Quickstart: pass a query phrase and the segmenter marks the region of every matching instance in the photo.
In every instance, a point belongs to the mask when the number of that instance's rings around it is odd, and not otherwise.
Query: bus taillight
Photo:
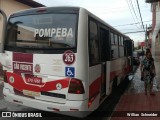
[[[80,80],[73,78],[72,78],[70,82],[68,93],[77,94],[81,94],[85,93],[83,85],[81,80]]]

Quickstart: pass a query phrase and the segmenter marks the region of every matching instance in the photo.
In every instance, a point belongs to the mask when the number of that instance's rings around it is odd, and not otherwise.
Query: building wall
[[[31,7],[21,3],[14,0],[0,0],[0,9],[4,11],[6,14],[8,18],[9,16],[10,15],[15,12],[18,11],[26,9],[30,9]],[[3,18],[1,14],[0,16],[0,43],[1,45],[2,38],[2,34],[3,26],[2,28],[3,24]]]
[[[152,29],[154,30],[156,22],[156,4],[152,4]]]
[[[7,15],[8,16],[14,12],[21,10],[28,9],[32,7],[26,5],[13,0],[0,0],[0,7]]]
[[[159,88],[160,86],[160,2],[155,2],[157,3],[152,3],[152,7],[153,5],[157,8],[155,10],[157,11],[152,11],[153,16],[152,20],[153,18],[153,27],[152,42],[152,54],[154,58],[155,62],[156,72],[156,76]]]
[[[159,52],[157,48],[158,44],[160,44],[159,39],[158,41],[159,37],[159,33],[158,35],[160,28],[160,8],[159,4],[157,4],[153,3],[153,4],[156,8],[156,9],[155,13],[153,10],[153,14],[157,15],[154,17],[153,16],[153,21],[156,21],[154,22],[153,23],[153,28],[152,43],[152,51],[154,56],[157,57],[159,56]]]

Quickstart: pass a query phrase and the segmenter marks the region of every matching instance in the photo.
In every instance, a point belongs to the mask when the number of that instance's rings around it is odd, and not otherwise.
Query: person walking
[[[155,67],[154,62],[154,58],[153,60],[152,55],[150,51],[146,51],[146,56],[141,62],[140,71],[141,69],[141,79],[142,77],[144,81],[145,93],[147,96],[147,90],[148,92],[147,88],[149,88],[150,95],[155,95],[152,90],[153,88],[153,79],[156,75]]]
[[[144,51],[142,51],[139,58],[140,59],[140,63],[144,60],[145,56],[145,55]]]

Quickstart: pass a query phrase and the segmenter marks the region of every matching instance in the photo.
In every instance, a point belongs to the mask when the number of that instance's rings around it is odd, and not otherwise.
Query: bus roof
[[[72,13],[78,13],[80,8],[78,7],[65,7],[67,6],[63,7],[64,6],[58,7],[59,6],[55,7],[41,7],[28,9],[13,13],[11,16],[12,17],[20,16],[27,15],[39,14],[46,13],[54,13],[58,12],[61,13],[59,12],[65,13],[63,12],[69,13],[67,12]]]

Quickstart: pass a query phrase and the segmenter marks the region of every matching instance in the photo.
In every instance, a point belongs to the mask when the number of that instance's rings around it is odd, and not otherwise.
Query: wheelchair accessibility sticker
[[[75,68],[73,67],[66,67],[65,70],[65,76],[70,77],[74,77],[75,75]]]

